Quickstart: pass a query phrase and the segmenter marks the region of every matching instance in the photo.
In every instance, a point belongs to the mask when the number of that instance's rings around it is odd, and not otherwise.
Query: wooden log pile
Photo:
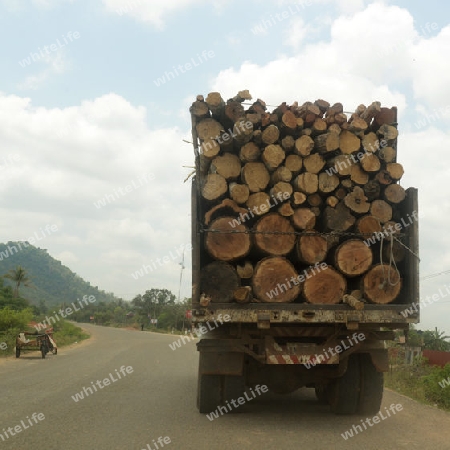
[[[389,238],[399,230],[400,206],[407,194],[399,182],[404,170],[396,160],[397,139],[396,108],[386,108],[376,101],[367,106],[359,105],[353,113],[346,113],[341,103],[331,104],[321,99],[300,105],[283,103],[270,112],[262,99],[253,101],[248,91],[242,91],[226,102],[218,92],[209,93],[206,98],[199,95],[191,108],[196,159],[199,213],[198,221],[202,230],[201,291],[214,302],[307,302],[317,304],[346,303],[357,309],[364,307],[364,302],[383,304],[394,302],[402,289],[401,262],[405,255],[403,247]],[[373,245],[365,240],[383,232],[386,239],[376,238]]]

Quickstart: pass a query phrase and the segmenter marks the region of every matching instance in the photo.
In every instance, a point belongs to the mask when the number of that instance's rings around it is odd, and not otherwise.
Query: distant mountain
[[[85,281],[60,262],[49,255],[46,250],[35,247],[27,242],[9,242],[5,244],[0,243],[0,277],[20,265],[25,269],[33,285],[34,288],[20,287],[20,296],[29,300],[34,304],[38,305],[42,299],[48,306],[57,305],[63,302],[73,301],[86,295],[94,295],[98,301],[109,302],[119,299],[114,294],[105,292]],[[10,280],[4,278],[4,285],[12,285]]]

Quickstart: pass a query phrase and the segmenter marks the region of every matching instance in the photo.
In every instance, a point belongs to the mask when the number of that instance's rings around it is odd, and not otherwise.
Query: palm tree
[[[19,289],[21,285],[28,287],[32,287],[32,284],[26,273],[26,270],[20,266],[17,266],[16,269],[11,269],[8,273],[4,275],[4,278],[11,279],[15,284],[14,292],[13,293],[13,297],[16,298],[19,296]]]

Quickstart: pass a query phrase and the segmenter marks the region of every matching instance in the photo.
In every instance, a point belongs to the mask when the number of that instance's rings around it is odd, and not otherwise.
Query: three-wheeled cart
[[[47,353],[52,352],[55,356],[57,353],[57,347],[56,343],[53,338],[53,329],[47,330],[43,333],[39,333],[22,332],[17,335],[16,340],[16,358],[19,358],[21,353],[22,349],[40,351],[43,359],[45,358]]]

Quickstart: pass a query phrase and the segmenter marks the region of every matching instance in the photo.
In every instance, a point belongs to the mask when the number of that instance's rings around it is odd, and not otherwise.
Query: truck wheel
[[[221,377],[220,375],[203,375],[199,374],[198,379],[197,404],[200,413],[209,413],[217,409],[218,405],[220,405],[221,401],[222,394]]]
[[[374,415],[379,412],[383,395],[384,377],[382,372],[378,372],[372,362],[370,354],[360,354],[360,387],[361,385],[358,407],[358,413],[368,415]]]
[[[245,388],[245,380],[243,376],[223,376],[223,393],[222,404],[226,401],[230,402],[232,400],[236,400],[244,394]],[[234,410],[230,411],[234,413]]]
[[[21,351],[20,347],[16,347],[16,353],[15,351],[16,357],[17,358],[21,357],[20,356]]]
[[[345,415],[356,414],[358,407],[360,389],[360,367],[358,355],[351,355],[348,360],[347,370],[342,377],[335,379],[330,387],[330,395],[329,400],[332,412],[336,414]]]

